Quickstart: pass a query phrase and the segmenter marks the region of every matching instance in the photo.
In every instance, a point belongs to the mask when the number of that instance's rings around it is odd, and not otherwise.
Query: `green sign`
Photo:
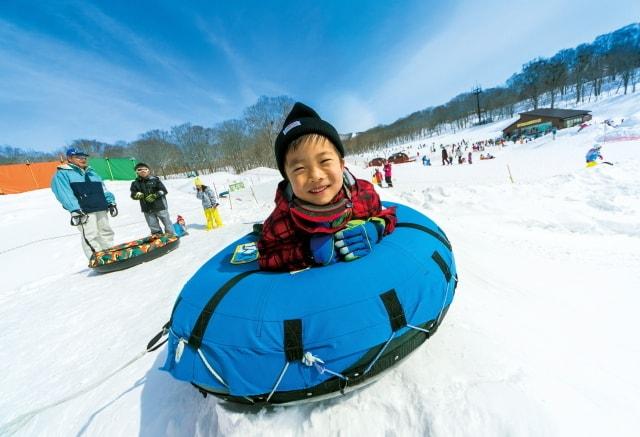
[[[234,182],[236,183],[229,184],[229,191],[231,192],[241,190],[245,188],[244,183],[242,182]]]

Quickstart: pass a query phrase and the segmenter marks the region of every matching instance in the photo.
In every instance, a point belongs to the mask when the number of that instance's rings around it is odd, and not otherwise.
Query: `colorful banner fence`
[[[51,180],[56,171],[57,166],[62,164],[58,161],[44,162],[0,165],[0,194],[15,194],[50,187]],[[89,165],[105,180],[133,180],[136,176],[134,169],[136,162],[135,158],[89,158]]]

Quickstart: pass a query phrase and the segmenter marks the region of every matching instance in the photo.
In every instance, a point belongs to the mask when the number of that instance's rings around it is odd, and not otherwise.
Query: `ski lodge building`
[[[546,108],[541,108],[530,111],[520,113],[520,119],[503,129],[503,137],[508,138],[524,136],[538,137],[547,133],[554,129],[558,130],[571,127],[582,123],[591,120],[591,111],[583,110],[560,109]]]

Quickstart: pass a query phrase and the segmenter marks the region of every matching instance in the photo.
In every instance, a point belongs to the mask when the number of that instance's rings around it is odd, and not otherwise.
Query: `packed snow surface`
[[[204,262],[270,214],[278,176],[276,170],[258,169],[239,175],[220,173],[201,177],[220,191],[236,180],[248,186],[220,206],[225,227],[206,233],[202,210],[189,179],[166,180],[170,213],[185,217],[190,233],[176,250],[156,260],[122,271],[102,275],[91,272],[81,251],[79,234],[48,189],[0,197],[0,215],[2,280],[0,284],[0,435],[153,436],[261,435],[484,436],[637,436],[640,425],[640,346],[637,323],[640,294],[640,140],[625,140],[640,123],[640,97],[615,96],[587,106],[595,116],[590,126],[578,132],[578,126],[526,143],[488,149],[497,159],[481,161],[475,152],[473,165],[440,166],[439,150],[433,154],[431,168],[417,162],[393,166],[394,187],[378,190],[383,200],[402,202],[425,213],[444,229],[453,245],[460,281],[454,302],[438,333],[380,381],[362,390],[337,399],[298,406],[248,411],[200,395],[193,387],[160,371],[167,349],[145,354],[145,345],[166,321],[181,287]],[[137,202],[128,198],[129,182],[106,182],[117,198],[120,216],[110,220],[119,243],[149,234]],[[496,137],[512,119],[395,148],[413,155],[429,151],[418,144],[448,144],[465,139],[472,142]],[[614,119],[627,131],[602,147],[605,159],[615,164],[585,168],[584,155],[597,139],[602,141],[605,119]],[[372,154],[347,158],[348,166],[358,177],[370,179],[372,171],[363,166]]]

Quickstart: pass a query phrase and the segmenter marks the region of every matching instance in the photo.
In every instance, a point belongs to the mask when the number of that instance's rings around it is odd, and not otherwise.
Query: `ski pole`
[[[514,182],[510,169],[509,165],[507,163],[508,174],[509,172],[509,177],[512,183],[514,183]]]

